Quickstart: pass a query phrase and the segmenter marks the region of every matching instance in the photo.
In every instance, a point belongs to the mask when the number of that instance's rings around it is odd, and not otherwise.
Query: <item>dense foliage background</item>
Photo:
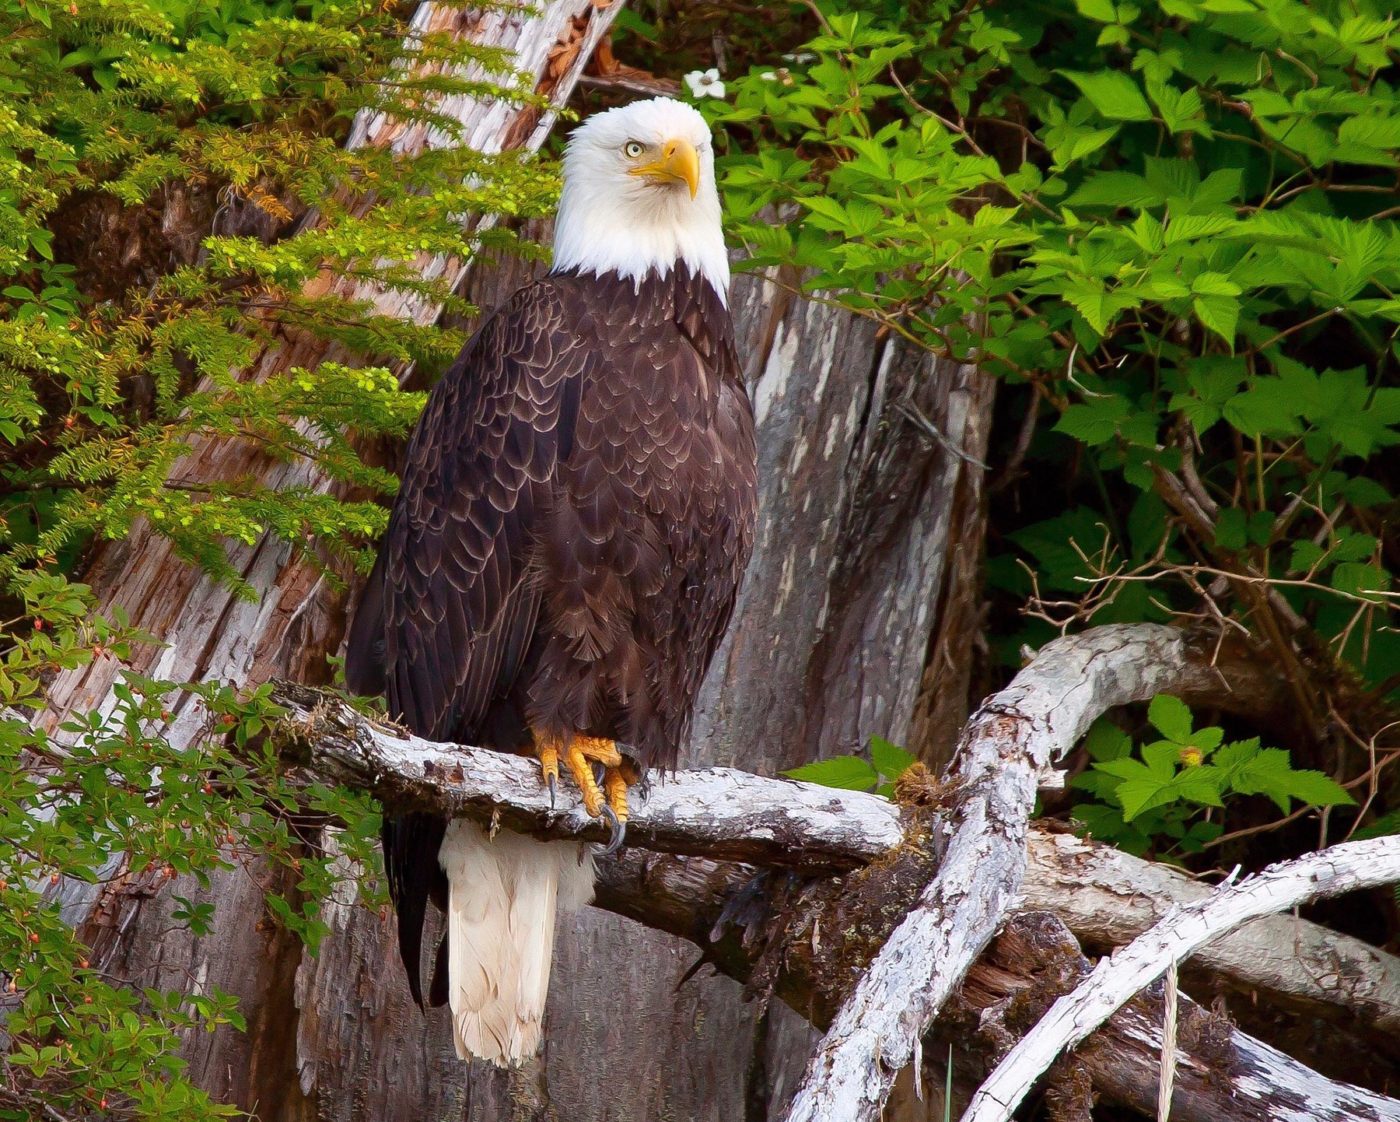
[[[730,212],[756,266],[792,266],[803,290],[858,310],[922,347],[981,367],[1001,384],[988,557],[990,677],[1057,632],[1088,622],[1190,620],[1228,663],[1236,657],[1265,668],[1282,691],[1252,698],[1223,689],[1218,708],[1281,746],[1192,731],[1190,714],[1153,715],[1161,739],[1139,751],[1108,733],[1089,742],[1074,816],[1099,836],[1157,856],[1198,853],[1279,825],[1275,809],[1310,824],[1279,843],[1286,850],[1400,825],[1385,768],[1395,757],[1394,715],[1400,695],[1400,634],[1395,629],[1393,447],[1400,439],[1397,160],[1400,132],[1394,61],[1400,32],[1382,5],[1178,0],[1154,6],[1081,0],[1072,5],[847,4],[810,13],[821,33],[726,80],[725,100],[707,102],[732,142],[725,170]],[[637,27],[655,40],[682,31],[704,58],[694,24]],[[1319,816],[1295,809],[1293,801],[1358,810]]]
[[[855,309],[917,345],[980,366],[997,384],[982,685],[990,687],[1048,636],[1091,621],[1188,621],[1239,683],[1205,713],[1162,698],[1141,717],[1097,728],[1075,760],[1072,794],[1047,808],[1126,848],[1207,868],[1295,853],[1354,833],[1399,830],[1400,635],[1395,631],[1395,444],[1400,442],[1397,23],[1379,1],[1181,0],[986,5],[844,1],[802,5],[644,3],[627,15],[617,52],[662,74],[722,68],[700,103],[720,130],[727,212],[753,268],[776,267],[778,282]],[[452,90],[509,92],[510,60],[473,54],[434,33],[413,40],[421,61],[478,63],[487,80],[401,74],[407,7],[375,3],[0,0],[0,563],[5,623],[0,720],[0,986],[7,1038],[0,1116],[207,1118],[226,1111],[181,1076],[179,1032],[239,1020],[225,995],[137,992],[92,972],[53,895],[61,885],[149,867],[200,874],[261,854],[301,873],[296,900],[269,895],[266,920],[318,938],[317,906],[336,881],[330,859],[300,843],[298,814],[338,815],[351,857],[373,862],[374,809],[342,791],[295,795],[250,744],[273,715],[261,696],[132,678],[116,707],[62,729],[63,749],[30,725],[49,674],[156,639],[98,615],[74,574],[86,548],[144,521],[217,579],[238,583],[225,548],[273,533],[323,561],[333,578],[380,529],[392,477],[364,453],[370,437],[402,435],[422,403],[388,368],[436,369],[462,340],[315,293],[324,276],[357,276],[465,309],[404,265],[414,251],[475,252],[460,215],[544,213],[556,187],[550,166],[439,148],[411,161],[342,144],[355,111],[368,106],[432,122],[431,95]],[[179,460],[207,439],[251,440],[279,458],[314,457],[341,490],[274,491],[240,478],[191,487]],[[302,332],[336,341],[343,359],[252,383],[237,377],[268,342]],[[207,707],[207,734],[188,752],[148,733],[173,690],[193,688]],[[1381,896],[1334,919],[1380,943],[1400,933],[1394,902]],[[877,740],[870,764],[817,775],[859,785],[900,770],[913,756]],[[180,918],[198,930],[216,919],[193,903]]]

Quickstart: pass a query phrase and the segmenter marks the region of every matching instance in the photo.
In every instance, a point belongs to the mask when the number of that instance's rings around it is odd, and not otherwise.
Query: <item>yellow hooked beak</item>
[[[641,176],[660,182],[684,182],[688,188],[691,198],[695,198],[698,191],[700,170],[698,153],[693,145],[684,139],[670,139],[661,146],[661,159],[649,164],[630,169],[630,174]]]

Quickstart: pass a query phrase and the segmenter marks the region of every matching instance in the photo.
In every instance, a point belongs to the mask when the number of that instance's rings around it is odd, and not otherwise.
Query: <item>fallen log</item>
[[[1400,1101],[1321,1075],[1269,1045],[1234,1028],[1227,1018],[1181,999],[1177,1077],[1170,1107],[1173,1122],[1390,1122],[1400,1118]],[[1035,910],[1016,915],[972,968],[926,1042],[925,1055],[943,1057],[951,1042],[956,1086],[971,1089],[1057,995],[1089,974],[1092,967],[1058,916]],[[750,986],[764,955],[741,934],[728,932],[715,943],[709,937],[749,878],[748,870],[702,859],[629,852],[600,866],[598,905],[692,941],[703,949],[705,962]],[[1154,1117],[1162,1037],[1163,990],[1159,984],[1122,1008],[1088,1039],[1052,1083],[1054,1098],[1094,1096]],[[833,958],[806,954],[807,948],[792,946],[783,957],[790,968],[777,982],[775,992],[822,1028],[841,1004]],[[834,914],[853,903],[836,882],[829,882],[807,906]],[[857,946],[852,970],[868,960]],[[927,1086],[942,1083],[936,1070]]]

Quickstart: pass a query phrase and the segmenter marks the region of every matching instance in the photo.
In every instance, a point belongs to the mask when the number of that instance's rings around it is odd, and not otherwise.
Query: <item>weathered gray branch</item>
[[[861,940],[807,938],[774,951],[746,931],[731,931],[721,918],[750,877],[746,868],[695,858],[654,855],[632,851],[600,866],[598,905],[695,942],[710,965],[763,994],[760,977],[768,960],[781,959],[782,973],[771,981],[777,994],[819,1026],[828,1022],[852,981],[839,982],[866,966],[876,947]],[[1400,1102],[1352,1085],[1332,1080],[1231,1025],[1229,1020],[1183,997],[1180,1010],[1180,1049],[1171,1116],[1174,1122],[1386,1122],[1400,1121]],[[942,1057],[951,1043],[956,1087],[970,1091],[1027,1026],[1055,998],[1091,972],[1091,965],[1061,921],[1050,912],[1036,911],[1015,915],[969,972],[926,1041],[926,1055]],[[1057,1095],[1092,1093],[1151,1117],[1156,1109],[1163,999],[1158,985],[1119,1010],[1079,1049],[1053,1089]],[[820,916],[869,913],[868,899],[889,890],[890,875],[858,884],[859,875],[808,887],[796,910]],[[821,924],[798,920],[800,932],[819,937]],[[943,1079],[935,1064],[926,1082],[939,1087]]]
[[[816,1122],[830,1117],[869,1122],[878,1118],[898,1072],[912,1060],[916,1046],[951,993],[1003,921],[1022,883],[1026,865],[1026,841],[1038,774],[1070,750],[1095,719],[1109,708],[1181,689],[1201,675],[1199,660],[1191,658],[1182,632],[1153,624],[1102,627],[1048,644],[1008,688],[988,699],[967,725],[959,743],[954,781],[958,794],[955,829],[939,871],[919,901],[889,939],[817,1049],[787,1118],[791,1122]]]
[[[1363,941],[1288,914],[1260,917],[1214,940],[1194,953],[1190,967],[1195,974],[1206,973],[1247,998],[1355,1028],[1394,1058],[1400,1058],[1400,959]],[[1170,866],[1149,861],[1068,833],[1043,833],[1031,827],[1029,861],[1022,897],[1024,907],[1055,912],[1082,943],[1097,951],[1130,942],[1179,906],[1211,896],[1212,887]]]
[[[290,711],[279,735],[310,769],[322,777],[371,792],[385,802],[469,816],[542,837],[577,837],[604,842],[609,829],[599,821],[587,819],[572,788],[563,788],[554,806],[533,760],[479,748],[429,742],[368,721],[346,704],[318,690],[283,684],[273,698]],[[754,775],[731,768],[707,768],[658,778],[644,798],[635,799],[627,835],[629,843],[656,851],[707,855],[712,858],[820,872],[848,869],[876,858],[902,841],[898,809],[879,796]]]
[[[1093,973],[1073,993],[1061,998],[1000,1064],[977,1093],[964,1116],[964,1122],[1005,1122],[1039,1077],[1065,1048],[1073,1047],[1137,993],[1199,947],[1253,919],[1286,911],[1308,901],[1400,881],[1400,837],[1384,837],[1363,841],[1343,843],[1292,861],[1276,864],[1237,885],[1222,884],[1211,895],[1181,908],[1127,946],[1100,960]]]
[[[634,847],[818,873],[856,868],[884,854],[903,840],[903,814],[897,805],[871,794],[830,789],[721,767],[678,772],[657,781],[645,797],[635,799],[628,837]],[[542,837],[605,838],[606,829],[583,815],[567,787],[552,808],[533,761],[473,747],[432,743],[370,721],[327,692],[280,684],[273,697],[289,711],[279,733],[293,757],[320,777],[366,790],[389,803],[468,815]],[[1235,987],[1309,1015],[1356,1023],[1365,1031],[1395,1034],[1400,1028],[1400,960],[1360,940],[1294,917],[1264,917],[1224,936],[1197,952],[1196,966]],[[1175,870],[1075,836],[1031,828],[1028,837],[1029,865],[1019,905],[1057,913],[1078,939],[1107,948],[1134,939],[1174,907],[1210,895],[1211,888]]]
[[[721,892],[735,889],[732,861],[820,874],[848,871],[885,856],[856,891],[898,899],[896,916],[861,944],[859,957],[870,965],[848,988],[818,981],[818,923],[812,922],[812,958],[788,955],[768,983],[815,1022],[831,1024],[791,1118],[874,1118],[899,1067],[907,1064],[953,987],[970,979],[974,962],[1015,904],[1033,847],[1026,898],[1063,907],[1065,865],[1092,864],[1094,892],[1066,910],[1073,924],[1100,943],[1124,937],[1113,903],[1120,895],[1147,894],[1148,910],[1132,921],[1145,928],[1157,914],[1206,890],[1153,866],[1076,840],[1030,834],[1028,820],[1038,774],[1072,746],[1092,720],[1110,706],[1200,686],[1203,668],[1179,632],[1152,626],[1102,629],[1051,645],[973,718],[962,741],[962,762],[950,790],[953,826],[927,811],[906,811],[875,796],[714,768],[667,776],[634,806],[629,842],[657,853],[694,854],[695,861],[645,857],[635,885],[616,875],[636,865],[636,853],[606,871],[601,894],[604,906],[688,937],[736,975],[749,973],[759,950],[711,947],[708,929]],[[274,696],[289,712],[276,734],[285,755],[317,775],[369,790],[390,804],[429,807],[541,835],[602,839],[602,828],[583,815],[571,790],[553,808],[532,761],[483,749],[434,744],[370,722],[338,699],[294,686],[281,686]],[[1242,929],[1202,955],[1206,966],[1256,988],[1271,987],[1305,1007],[1343,1007],[1348,998],[1299,969],[1277,968],[1293,947],[1339,946],[1361,968],[1374,1024],[1397,1023],[1397,965],[1379,952],[1295,919],[1286,931],[1275,927]],[[1256,1086],[1309,1087],[1317,1118],[1342,1118],[1362,1102],[1379,1118],[1400,1118],[1390,1101],[1331,1081],[1236,1031],[1230,1052]],[[1087,1064],[1093,1080],[1135,1106],[1150,1090],[1152,1018],[1128,1008],[1107,1029],[1117,1048],[1088,1053],[1113,1058]],[[709,914],[654,884],[658,869],[681,873],[679,884],[708,901]],[[1203,1101],[1222,1118],[1250,1118],[1283,1108],[1262,1092],[1241,1097],[1254,1110],[1224,1114],[1208,1094]],[[1256,953],[1259,944],[1281,943],[1272,956]],[[1181,1069],[1189,1076],[1194,1057],[1185,1049]],[[850,892],[845,878],[828,891]]]

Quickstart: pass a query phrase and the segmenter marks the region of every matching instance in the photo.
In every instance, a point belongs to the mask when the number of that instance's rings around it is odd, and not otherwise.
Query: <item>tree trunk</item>
[[[981,473],[906,417],[920,414],[975,459],[985,455],[991,384],[972,369],[939,364],[879,334],[870,322],[793,296],[786,278],[740,278],[732,295],[739,338],[760,422],[762,505],[758,543],[733,626],[705,687],[685,764],[722,761],[767,774],[821,755],[858,749],[873,733],[909,743],[929,756],[944,749],[966,709],[968,660],[938,653],[971,648],[982,518]],[[678,940],[593,909],[560,930],[545,1051],[535,1064],[510,1075],[456,1061],[444,1016],[424,1017],[409,1003],[386,916],[334,902],[324,916],[332,931],[315,959],[263,915],[263,883],[242,871],[216,877],[207,891],[182,880],[169,889],[139,877],[121,878],[99,893],[64,885],[65,910],[94,946],[93,962],[135,984],[174,988],[216,986],[239,995],[249,1031],[191,1035],[185,1050],[196,1078],[214,1093],[268,1120],[439,1118],[759,1120],[780,1114],[813,1044],[810,1028],[783,1009],[760,1015],[728,979],[698,979],[675,989],[694,953]],[[344,632],[345,604],[308,565],[271,540],[237,552],[237,566],[262,597],[251,604],[200,578],[139,526],[128,539],[100,549],[85,577],[105,603],[119,603],[169,645],[143,654],[137,669],[164,677],[255,683],[277,674],[320,682]],[[482,42],[513,47],[544,88],[564,97],[612,13],[588,0],[553,0],[533,15],[421,8],[418,21],[447,21]],[[270,483],[326,486],[308,466],[268,463],[241,445],[205,444],[183,466],[189,477],[253,476]],[[538,142],[548,124],[531,111],[492,105],[460,108],[472,143],[486,150]],[[110,705],[116,666],[108,663],[58,678],[51,693],[51,718]],[[215,931],[198,939],[170,919],[170,892],[218,905]],[[468,269],[469,297],[490,307],[520,279],[518,267]],[[316,364],[328,351],[307,340],[288,338],[252,370]],[[355,131],[360,142],[412,146],[425,140],[384,121],[368,121]],[[201,721],[193,706],[176,706],[166,734],[188,742]],[[585,48],[560,77],[548,65],[558,42],[583,40]],[[435,308],[394,306],[399,313],[431,321]],[[424,269],[455,268],[452,262],[424,261]],[[607,1077],[625,1063],[628,1080]]]

